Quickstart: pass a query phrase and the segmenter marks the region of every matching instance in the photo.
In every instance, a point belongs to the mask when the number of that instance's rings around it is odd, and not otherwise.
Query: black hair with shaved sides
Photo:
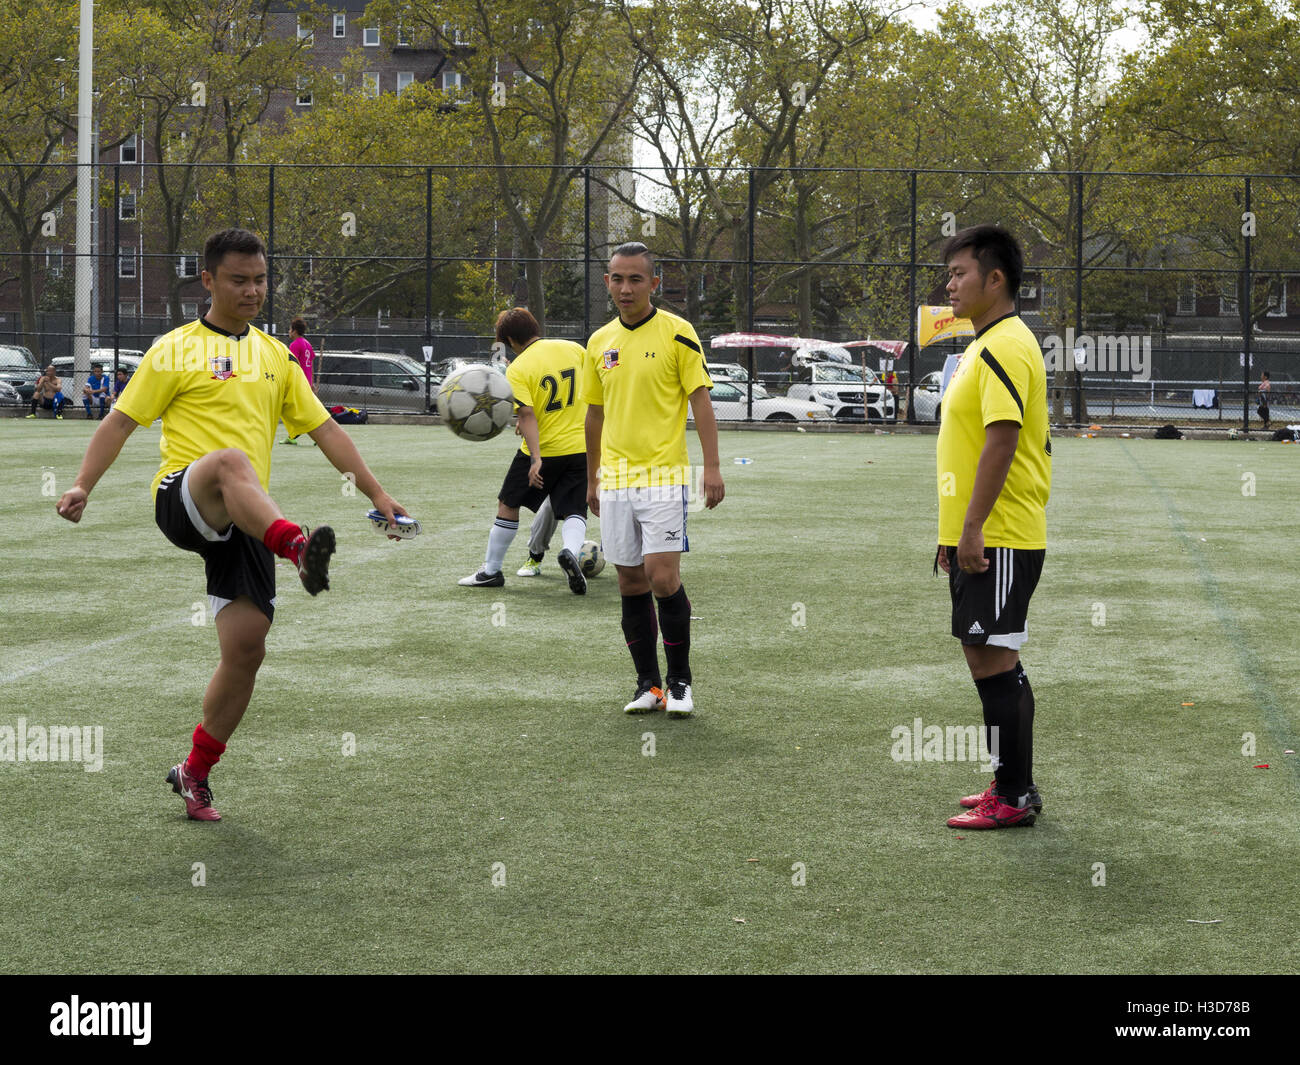
[[[207,239],[204,250],[204,269],[215,277],[218,267],[228,253],[260,255],[266,260],[267,254],[265,245],[261,238],[250,231],[240,228],[231,228],[214,234]]]
[[[982,278],[986,278],[993,269],[1002,270],[1007,280],[1007,296],[1014,301],[1019,292],[1023,275],[1023,252],[1016,238],[1006,228],[991,224],[982,224],[966,228],[953,235],[944,246],[942,252],[942,261],[946,264],[962,250],[969,249],[977,262]]]

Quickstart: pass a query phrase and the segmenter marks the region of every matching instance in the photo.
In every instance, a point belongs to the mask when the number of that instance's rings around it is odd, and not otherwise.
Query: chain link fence
[[[933,385],[947,357],[963,349],[965,339],[926,343],[918,333],[918,309],[945,305],[940,247],[961,226],[995,220],[1018,234],[1027,256],[1018,309],[1045,349],[1053,422],[1059,426],[1190,424],[1198,427],[1259,428],[1260,376],[1268,372],[1270,422],[1300,421],[1300,176],[693,168],[238,165],[175,165],[139,160],[95,166],[90,322],[75,323],[75,166],[0,167],[0,183],[14,209],[0,221],[0,354],[0,380],[30,377],[20,349],[71,374],[76,392],[92,359],[127,364],[163,333],[204,311],[200,255],[208,233],[235,224],[256,230],[271,249],[265,326],[284,337],[291,317],[304,317],[328,379],[330,353],[370,353],[347,361],[350,405],[423,411],[440,374],[455,360],[491,358],[494,316],[507,305],[527,304],[551,334],[581,340],[613,314],[601,278],[610,250],[626,240],[642,240],[657,253],[663,277],[658,302],[692,321],[716,362],[736,364],[772,399],[799,392],[810,372],[782,346],[710,346],[725,334],[761,333],[857,344],[849,348],[863,410],[846,403],[839,417],[932,422],[940,405]],[[761,418],[747,385],[743,416]]]

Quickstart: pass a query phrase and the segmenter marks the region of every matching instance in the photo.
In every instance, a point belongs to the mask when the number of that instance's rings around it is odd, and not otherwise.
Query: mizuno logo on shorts
[[[679,539],[679,530],[672,530],[666,532],[664,537],[666,541],[675,541]]]

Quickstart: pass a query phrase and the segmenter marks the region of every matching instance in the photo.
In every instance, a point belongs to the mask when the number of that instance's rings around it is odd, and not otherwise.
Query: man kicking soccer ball
[[[1027,608],[1043,568],[1046,533],[1045,510],[1051,483],[1051,445],[1043,354],[1034,336],[1014,310],[1023,270],[1023,254],[1013,235],[998,226],[980,225],[958,232],[943,249],[949,276],[947,290],[955,316],[970,319],[977,333],[956,367],[943,399],[943,417],[937,444],[939,531],[936,565],[949,575],[953,636],[961,640],[966,661],[980,697],[997,778],[985,792],[959,800],[969,810],[946,823],[957,829],[990,829],[1033,824],[1043,805],[1032,775],[1033,694],[1018,655],[1027,638]]]
[[[517,407],[518,427],[524,441],[508,470],[498,497],[498,514],[489,535],[484,565],[478,572],[459,581],[462,586],[499,587],[505,584],[502,566],[509,547],[518,530],[520,506],[536,511],[547,499],[560,526],[564,546],[557,557],[574,594],[585,594],[588,586],[577,561],[586,532],[587,509],[585,495],[587,469],[584,430],[585,404],[577,399],[577,388],[584,352],[579,344],[560,339],[541,339],[539,323],[525,307],[503,311],[496,323],[496,339],[516,353],[507,370]]]
[[[688,403],[703,450],[705,506],[713,509],[726,493],[720,471],[717,426],[709,394],[711,383],[698,337],[690,323],[650,304],[658,285],[653,258],[644,244],[628,242],[615,250],[604,279],[619,316],[593,334],[587,345],[582,392],[587,403],[588,506],[600,518],[605,555],[617,567],[623,614],[622,626],[638,677],[636,691],[624,712],[643,713],[666,708],[669,717],[688,717],[694,712],[689,659],[691,606],[680,577],[681,553],[688,550],[686,525],[689,472],[685,430]],[[667,694],[661,679],[656,636],[661,626],[667,665]]]
[[[171,543],[204,558],[221,659],[206,691],[188,759],[172,768],[166,779],[183,799],[191,820],[218,821],[207,778],[249,705],[275,607],[274,554],[293,562],[309,595],[328,589],[328,564],[336,545],[333,531],[326,525],[311,531],[287,521],[266,491],[276,426],[281,418],[291,433],[308,433],[337,470],[348,475],[390,522],[405,511],[386,493],[364,463],[350,437],[328,415],[284,345],[249,324],[260,312],[267,293],[267,258],[262,240],[248,231],[235,228],[212,235],[205,246],[202,282],[211,295],[211,307],[201,319],[166,334],[150,349],[114,407],[92,437],[74,484],[56,504],[59,515],[79,523],[90,494],[135,429],[162,417],[161,466],[153,482],[156,524]]]

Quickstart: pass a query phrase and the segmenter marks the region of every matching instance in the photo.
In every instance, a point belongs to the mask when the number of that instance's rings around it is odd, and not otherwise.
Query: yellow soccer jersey
[[[618,317],[594,333],[588,342],[581,393],[583,400],[604,407],[600,484],[603,489],[689,483],[685,427],[689,395],[697,389],[712,387],[699,339],[689,322],[661,309],[655,309],[637,325],[628,328]]]
[[[1017,448],[1004,486],[984,526],[985,546],[1024,549],[1046,548],[1046,509],[1051,485],[1051,444],[1046,392],[1046,374],[1042,352],[1032,332],[1017,315],[1010,314],[986,326],[966,348],[944,395],[937,453],[939,500],[939,544],[958,545],[986,436],[985,427],[996,421],[1013,421],[1021,426]]]
[[[582,346],[574,342],[560,339],[539,339],[530,345],[508,365],[507,378],[513,388],[516,404],[533,408],[538,423],[539,445],[542,457],[585,453],[585,419],[587,404],[577,397],[585,352]],[[531,454],[525,441],[520,448],[526,454]]]
[[[200,320],[168,333],[153,344],[121,395],[116,408],[144,427],[162,417],[161,466],[151,486],[154,493],[163,477],[218,449],[237,448],[248,456],[264,489],[269,485],[271,453],[278,421],[283,420],[290,434],[298,435],[317,429],[330,415],[312,392],[300,367],[281,343],[252,326],[238,339]]]

